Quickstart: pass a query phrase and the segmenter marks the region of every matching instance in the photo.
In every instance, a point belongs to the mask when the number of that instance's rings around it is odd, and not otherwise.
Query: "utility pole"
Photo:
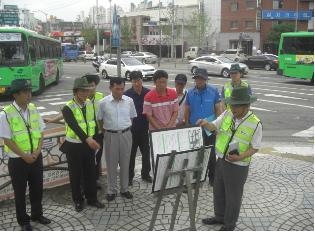
[[[174,4],[174,0],[172,0],[172,13],[170,14],[172,14],[171,18],[172,16],[171,32],[171,37],[172,35],[171,42],[171,57],[173,60],[174,56],[174,35],[175,37],[174,32],[174,24],[175,18],[174,7],[175,9]]]
[[[162,37],[161,32],[162,34],[161,23],[161,17],[160,13],[161,9],[160,10],[161,6],[161,1],[159,0],[159,13],[158,11],[159,19],[159,39],[160,37],[159,42],[160,40],[159,45],[159,56],[158,63],[158,67],[160,67],[161,57],[161,49]]]
[[[298,12],[299,4],[299,0],[296,0],[296,12],[295,27],[295,32],[297,32],[298,26],[297,28],[298,22]]]
[[[112,21],[111,6],[111,0],[109,0],[110,7],[109,10],[109,19],[110,25],[109,23],[110,27],[110,44],[109,42],[110,46],[110,58],[112,58]]]
[[[96,9],[97,7],[96,12],[96,16],[97,32],[97,56],[98,56],[100,55],[99,50],[99,9],[98,0],[96,0]]]

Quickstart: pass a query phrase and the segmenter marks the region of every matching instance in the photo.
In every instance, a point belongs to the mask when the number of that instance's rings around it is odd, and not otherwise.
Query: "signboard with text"
[[[3,10],[0,10],[0,25],[18,26],[19,24],[19,10],[17,5],[4,5]]]
[[[305,11],[298,11],[298,18],[297,16],[297,12],[295,11],[276,10],[262,10],[262,19],[265,20],[297,20],[295,19],[302,20],[311,20],[312,16],[313,18],[313,13],[311,10]]]

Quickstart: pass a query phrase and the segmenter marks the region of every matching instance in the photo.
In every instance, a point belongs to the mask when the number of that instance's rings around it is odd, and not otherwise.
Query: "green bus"
[[[314,81],[314,32],[288,32],[286,33],[282,33],[279,44],[279,50],[278,59],[279,67],[277,71],[277,74],[292,78],[309,80],[313,85]]]
[[[5,95],[7,90],[10,88],[11,82],[15,79],[31,79],[33,88],[32,90],[35,94],[39,94],[43,92],[46,86],[52,83],[58,84],[59,80],[63,73],[63,60],[61,52],[61,45],[60,41],[41,35],[33,31],[24,28],[14,27],[0,27],[0,96]]]

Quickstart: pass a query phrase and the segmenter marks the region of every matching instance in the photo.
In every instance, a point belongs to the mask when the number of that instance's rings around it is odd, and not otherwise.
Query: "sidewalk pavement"
[[[244,190],[243,202],[236,230],[244,231],[314,231],[314,173],[313,154],[309,156],[288,156],[284,153],[270,149],[266,149],[255,155],[250,166],[250,172]],[[136,178],[130,190],[135,196],[132,200],[125,199],[119,196],[112,202],[107,202],[105,198],[106,184],[106,176],[101,177],[103,188],[99,193],[99,199],[105,203],[105,209],[97,209],[87,206],[80,214],[75,211],[72,203],[69,185],[59,187],[44,191],[43,200],[44,215],[52,220],[52,223],[46,226],[32,222],[33,230],[58,230],[62,231],[83,230],[117,230],[122,231],[137,230],[141,231],[148,230],[156,199],[151,192],[151,185],[142,181],[140,176],[141,166],[141,159],[138,155],[136,165]],[[213,189],[209,186],[208,182],[204,182],[200,190],[196,215],[196,226],[198,231],[211,231],[220,229],[220,225],[208,226],[201,224],[202,218],[213,216]],[[15,208],[13,200],[0,202],[0,230],[20,230],[15,217]],[[168,230],[170,225],[173,204],[175,199],[172,194],[163,199],[154,230]],[[182,195],[175,223],[175,230],[180,230],[189,227],[189,216],[187,194]],[[26,205],[29,213],[30,206]]]

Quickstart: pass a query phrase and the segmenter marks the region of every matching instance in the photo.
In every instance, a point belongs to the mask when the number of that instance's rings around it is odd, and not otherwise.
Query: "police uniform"
[[[8,168],[11,179],[14,192],[15,200],[17,222],[22,226],[22,230],[32,230],[30,223],[30,219],[38,221],[43,224],[47,224],[51,222],[43,216],[42,202],[43,188],[43,167],[42,154],[40,153],[36,159],[31,164],[24,161],[20,152],[14,152],[9,146],[5,144],[4,151],[9,157]],[[0,137],[4,139],[8,139],[12,141],[21,152],[25,154],[24,156],[33,156],[32,153],[38,150],[41,145],[42,135],[45,125],[35,105],[31,103],[26,104],[26,109],[21,108],[15,100],[12,104],[6,106],[0,114]],[[11,94],[24,90],[28,90],[31,91],[30,81],[23,79],[15,79],[11,85]],[[31,218],[26,212],[26,204],[25,199],[27,183],[29,187],[29,193],[31,208]]]

